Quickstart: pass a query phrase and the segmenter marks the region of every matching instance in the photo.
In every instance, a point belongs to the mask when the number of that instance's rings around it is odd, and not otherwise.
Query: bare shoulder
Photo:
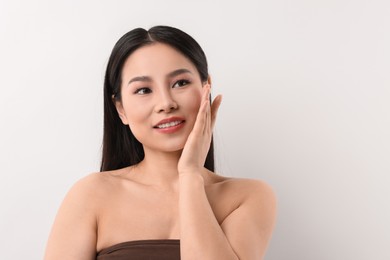
[[[97,238],[98,217],[101,210],[104,205],[102,202],[107,201],[107,198],[111,191],[115,190],[116,184],[118,178],[113,178],[109,172],[98,172],[87,175],[76,182],[70,189],[66,195],[57,213],[46,247],[45,260],[49,260],[54,259],[58,260],[67,259],[95,259]]]
[[[273,230],[276,218],[276,196],[271,186],[262,180],[239,178],[225,178],[220,182],[216,183],[219,187],[218,195],[219,199],[232,206],[231,210],[221,223],[221,227],[235,251],[239,256],[240,259],[263,259],[267,247]]]
[[[76,181],[70,189],[69,192],[74,193],[82,193],[87,192],[93,190],[96,186],[97,185],[101,185],[103,180],[102,178],[102,174],[97,172],[93,173],[91,173],[87,175]]]
[[[243,203],[248,200],[255,200],[276,204],[276,195],[271,186],[265,182],[261,180],[257,179],[241,178],[237,178],[225,177],[220,175],[216,175],[213,182],[212,186],[216,186],[219,191],[229,194],[232,196],[241,198],[241,202]]]
[[[99,186],[99,187],[106,184],[110,179],[109,175],[112,175],[112,172],[95,172],[87,175],[78,180],[73,186],[72,188],[78,189],[79,188],[83,190],[87,190],[94,187]]]
[[[45,260],[49,260],[54,259],[58,260],[67,259],[92,259],[95,253],[96,235],[97,203],[92,202],[96,200],[95,191],[95,183],[99,182],[98,174],[91,174],[76,182],[70,189],[66,195],[58,211],[47,243],[45,255]]]
[[[249,196],[254,199],[259,199],[263,200],[266,199],[270,199],[274,200],[276,196],[271,186],[265,182],[261,180],[253,179],[232,179],[232,182],[235,182],[236,188],[237,188],[242,191],[243,188],[245,192],[246,190],[246,195]]]
[[[233,179],[232,182],[235,183],[233,190],[237,193],[241,192],[243,197],[241,203],[240,207],[244,210],[252,212],[256,216],[262,216],[263,220],[268,219],[268,225],[273,226],[273,223],[276,216],[276,203],[277,205],[276,195],[273,189],[270,185],[265,182],[261,180],[251,179]]]
[[[66,208],[66,213],[80,214],[81,212],[91,218],[96,219],[98,212],[100,203],[102,199],[104,199],[105,195],[110,187],[110,181],[112,182],[106,173],[94,172],[96,173],[91,173],[83,177],[74,183],[67,193],[64,199],[60,209],[61,214],[61,208]]]
[[[99,172],[91,173],[80,179],[73,185],[69,191],[68,196],[86,197],[90,199],[94,198],[98,199],[100,196],[104,196],[111,190],[115,189],[118,184],[118,178],[114,178],[120,170],[115,171]]]

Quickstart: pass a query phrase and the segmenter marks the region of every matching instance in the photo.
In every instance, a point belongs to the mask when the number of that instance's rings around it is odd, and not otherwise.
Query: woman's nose
[[[178,105],[173,98],[170,92],[168,91],[163,91],[159,93],[158,98],[158,102],[157,100],[155,111],[158,112],[163,112],[168,113],[172,111],[172,110],[176,110],[178,107]]]

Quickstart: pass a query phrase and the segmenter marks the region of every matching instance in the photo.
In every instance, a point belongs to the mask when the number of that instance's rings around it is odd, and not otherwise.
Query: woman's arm
[[[209,86],[205,86],[203,99],[194,128],[189,136],[181,156],[178,166],[180,185],[179,204],[181,243],[181,256],[183,260],[196,259],[225,259],[258,260],[263,258],[274,224],[276,203],[274,194],[268,186],[258,181],[250,180],[240,180],[242,192],[246,194],[238,207],[228,215],[220,226],[212,210],[206,194],[202,174],[204,161],[211,142],[211,137],[217,111],[222,98],[218,96],[211,106],[208,101],[209,91]]]
[[[206,195],[202,177],[198,174],[187,174],[180,177],[180,198],[179,203],[181,239],[182,249],[181,254],[183,260],[194,259],[227,259],[255,260],[263,259],[272,231],[274,225],[276,204],[274,194],[269,186],[259,181],[251,180],[236,180],[241,183],[236,186],[242,186],[242,193],[246,194],[245,198],[237,208],[226,217],[220,226],[213,212]]]
[[[245,193],[244,199],[239,207],[232,212],[226,217],[221,225],[221,227],[233,248],[239,257],[239,259],[263,259],[274,227],[276,215],[276,198],[272,189],[266,184],[257,180],[241,180],[238,189]]]
[[[90,260],[95,259],[96,255],[96,218],[95,214],[96,210],[94,206],[96,204],[91,201],[95,197],[93,193],[93,189],[90,184],[90,177],[87,177],[76,183],[70,190],[66,196],[58,212],[51,231],[47,245],[44,260]]]

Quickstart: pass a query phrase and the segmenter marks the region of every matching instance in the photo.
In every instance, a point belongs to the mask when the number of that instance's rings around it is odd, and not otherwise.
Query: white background
[[[81,177],[98,170],[101,150],[103,105],[102,97],[103,75],[111,49],[120,36],[137,26],[146,28],[160,24],[175,26],[192,35],[203,47],[209,59],[214,95],[221,92],[224,96],[215,135],[219,173],[227,176],[263,179],[273,187],[278,197],[278,220],[266,259],[273,260],[291,259],[296,260],[381,260],[390,259],[390,97],[390,3],[386,0],[355,0],[191,1],[36,1],[0,0],[0,166],[0,243],[1,259],[41,259],[49,231],[59,205],[70,186]]]

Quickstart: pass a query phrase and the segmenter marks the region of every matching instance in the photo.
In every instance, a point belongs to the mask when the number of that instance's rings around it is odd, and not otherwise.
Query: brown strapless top
[[[176,239],[156,239],[154,240],[138,240],[125,242],[114,245],[104,249],[100,251],[97,255],[96,260],[180,260],[180,240]]]

